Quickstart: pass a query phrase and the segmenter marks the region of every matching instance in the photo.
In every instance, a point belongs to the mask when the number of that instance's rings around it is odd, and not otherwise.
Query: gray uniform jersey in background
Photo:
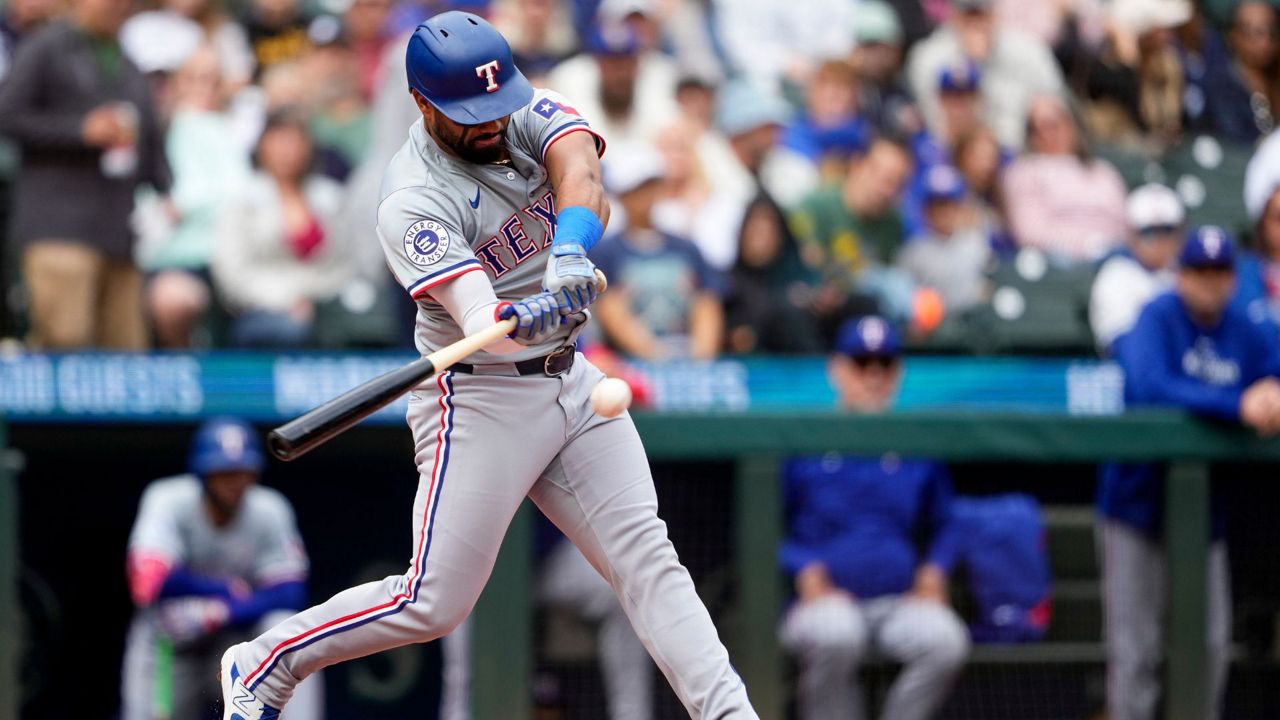
[[[246,491],[239,511],[227,527],[214,527],[203,505],[203,490],[200,480],[191,474],[154,481],[144,493],[129,541],[129,552],[164,556],[175,567],[180,566],[199,574],[228,580],[237,579],[256,587],[292,580],[305,580],[308,570],[308,560],[296,527],[294,512],[286,499],[276,490],[255,485]]]
[[[410,127],[408,140],[389,165],[382,184],[377,231],[392,272],[418,303],[416,345],[423,355],[462,339],[463,333],[444,308],[430,298],[429,290],[470,271],[484,270],[500,299],[514,301],[540,292],[547,254],[553,238],[558,210],[543,162],[548,147],[569,133],[589,129],[586,121],[557,93],[537,89],[531,103],[510,116],[505,142],[511,158],[509,163],[480,165],[453,158],[438,147],[420,120]],[[465,360],[472,364],[511,362],[546,355],[565,343],[584,317],[576,316],[546,342],[500,357],[480,350]],[[597,137],[597,148],[603,153],[603,142]]]

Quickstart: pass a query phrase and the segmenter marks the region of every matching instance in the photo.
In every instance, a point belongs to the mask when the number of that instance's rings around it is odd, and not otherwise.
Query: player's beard
[[[488,164],[498,162],[506,157],[505,137],[507,126],[505,122],[498,134],[498,141],[484,147],[476,147],[472,144],[483,137],[491,137],[492,133],[482,134],[474,127],[453,127],[445,126],[437,128],[437,139],[452,153],[463,160],[478,164]]]

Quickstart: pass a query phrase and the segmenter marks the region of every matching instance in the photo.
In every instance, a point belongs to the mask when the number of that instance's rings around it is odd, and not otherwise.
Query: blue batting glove
[[[552,245],[551,252],[543,279],[543,287],[554,299],[561,314],[568,315],[580,312],[594,302],[598,295],[594,264],[587,258],[585,249],[582,245],[571,243],[558,243]]]
[[[543,292],[512,303],[504,303],[497,309],[497,320],[503,320],[513,317],[517,319],[516,328],[507,336],[523,345],[536,345],[546,341],[559,329],[562,317],[555,300],[550,293]]]

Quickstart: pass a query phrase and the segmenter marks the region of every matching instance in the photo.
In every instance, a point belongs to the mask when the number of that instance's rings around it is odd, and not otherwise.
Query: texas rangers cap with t
[[[208,420],[198,428],[192,442],[188,460],[189,471],[201,477],[228,472],[248,472],[257,474],[262,471],[265,460],[256,430],[245,420],[234,417],[216,417]]]
[[[533,88],[514,63],[509,44],[495,28],[479,16],[459,11],[449,11],[432,17],[419,25],[409,40],[406,55],[406,66],[409,85],[453,122],[468,125],[481,124],[508,116],[528,104],[533,96]]]
[[[848,320],[840,328],[837,334],[834,350],[838,353],[854,358],[867,357],[880,357],[897,358],[901,352],[901,344],[897,332],[884,318],[872,315]]]
[[[1234,268],[1235,257],[1234,241],[1230,234],[1222,228],[1214,225],[1203,225],[1189,231],[1184,245],[1179,256],[1179,266],[1186,268]]]

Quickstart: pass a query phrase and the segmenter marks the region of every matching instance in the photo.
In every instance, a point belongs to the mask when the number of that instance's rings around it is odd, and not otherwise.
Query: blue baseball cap
[[[189,454],[188,467],[191,473],[201,477],[228,472],[249,472],[258,475],[264,467],[265,459],[256,429],[243,419],[232,417],[216,417],[208,420],[199,427],[193,439]]]
[[[848,320],[840,328],[837,334],[834,350],[838,353],[854,358],[865,357],[880,357],[897,358],[901,353],[901,344],[899,336],[891,324],[882,317],[873,315]]]
[[[978,66],[971,61],[967,60],[963,62],[947,65],[939,72],[938,85],[940,93],[970,93],[979,91],[980,81],[980,72]]]
[[[1235,244],[1231,234],[1221,227],[1213,225],[1202,225],[1189,231],[1179,257],[1180,266],[1186,268],[1233,268],[1235,263]]]
[[[409,85],[452,121],[465,125],[483,124],[508,116],[528,104],[533,98],[533,88],[515,64],[508,42],[489,22],[474,14],[458,11],[449,11],[432,17],[419,25],[409,40],[406,52],[406,67]]]
[[[587,50],[593,55],[614,56],[626,56],[637,55],[642,49],[640,37],[630,25],[623,23],[601,23],[593,27],[586,39],[585,45]]]
[[[967,190],[964,178],[958,170],[950,165],[944,164],[940,164],[927,168],[924,177],[924,192],[926,201],[954,201],[962,199],[966,196]]]

